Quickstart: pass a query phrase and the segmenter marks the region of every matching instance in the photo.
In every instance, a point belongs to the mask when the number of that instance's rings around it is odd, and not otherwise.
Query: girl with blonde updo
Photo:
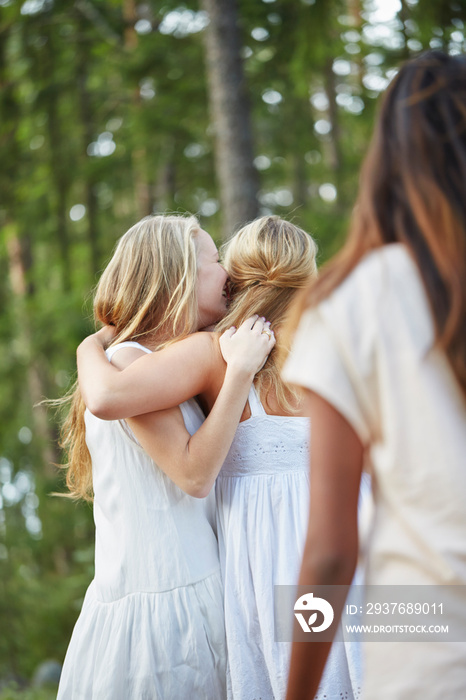
[[[225,622],[228,657],[227,688],[229,700],[247,700],[257,698],[284,700],[291,644],[274,642],[274,586],[296,584],[306,531],[309,487],[308,458],[309,420],[299,415],[299,396],[280,378],[276,357],[282,343],[282,329],[291,302],[316,274],[316,244],[308,234],[298,227],[275,216],[265,216],[245,226],[223,247],[224,263],[229,276],[232,299],[226,315],[216,326],[216,334],[241,324],[254,313],[267,318],[276,334],[276,345],[261,370],[257,373],[232,444],[216,482],[216,518],[224,592]],[[223,375],[217,362],[207,361],[197,354],[191,337],[137,361],[120,373],[106,363],[100,343],[106,334],[105,330],[85,340],[78,354],[79,377],[84,395],[102,418],[115,419],[166,407],[165,383],[170,376],[179,401],[198,394],[205,413],[209,412],[222,385]],[[350,678],[358,675],[347,659],[344,645],[336,645],[329,660],[330,670],[322,685],[322,692],[332,697],[354,697]],[[263,333],[272,333],[266,324]]]
[[[279,412],[294,414],[297,408],[297,395],[281,378],[276,359],[281,349],[281,339],[280,330],[285,320],[290,303],[296,292],[304,287],[317,273],[316,257],[317,247],[311,236],[298,227],[276,216],[267,216],[258,219],[241,229],[223,248],[223,262],[229,276],[230,292],[232,300],[225,318],[216,325],[217,331],[222,331],[233,325],[238,327],[252,312],[266,317],[273,327],[277,341],[276,345],[263,369],[256,375],[255,386],[264,401]]]

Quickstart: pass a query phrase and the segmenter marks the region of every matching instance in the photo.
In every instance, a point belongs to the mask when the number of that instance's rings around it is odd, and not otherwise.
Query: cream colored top
[[[373,475],[375,515],[368,552],[367,584],[466,584],[466,403],[444,354],[434,347],[434,327],[426,294],[416,266],[404,245],[393,244],[368,254],[334,292],[317,307],[304,312],[296,334],[292,352],[284,368],[284,379],[308,388],[321,395],[346,418],[367,448]],[[367,667],[366,697],[391,700],[405,698],[466,698],[466,644],[442,644],[373,643],[366,646]],[[465,589],[451,588],[452,603],[466,612]]]

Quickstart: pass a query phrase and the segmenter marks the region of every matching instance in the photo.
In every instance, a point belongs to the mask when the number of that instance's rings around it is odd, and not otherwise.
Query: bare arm
[[[349,424],[333,407],[317,394],[306,390],[303,412],[311,417],[312,432],[311,443],[311,497],[309,525],[299,582],[302,586],[331,585],[350,585],[357,561],[358,544],[357,513],[359,486],[363,461],[363,447],[357,435]],[[297,643],[293,644],[287,700],[312,700],[315,696],[330,648],[330,643]],[[341,609],[334,609],[336,620],[341,616]]]
[[[128,423],[144,449],[177,485],[192,496],[204,498],[211,489],[229,450],[255,374],[262,365],[274,345],[274,338],[260,332],[265,324],[259,319],[252,328],[250,318],[237,332],[227,331],[221,338],[223,356],[228,360],[224,382],[211,412],[197,432],[191,436],[186,429],[180,409],[176,408],[144,415],[129,419]],[[216,350],[222,363],[224,363],[217,344]]]
[[[212,353],[213,337],[210,333],[197,333],[158,352],[144,355],[121,371],[107,360],[104,349],[105,329],[86,338],[77,349],[78,376],[80,388],[85,404],[94,415],[105,420],[121,419],[177,406],[184,401],[207,390],[211,380],[212,362],[219,359]]]

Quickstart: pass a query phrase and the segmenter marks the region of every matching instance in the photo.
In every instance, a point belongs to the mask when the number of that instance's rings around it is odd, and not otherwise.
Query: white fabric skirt
[[[174,700],[189,699],[222,700],[225,696],[226,655],[221,576],[218,572],[199,582],[162,593],[136,592],[109,603],[100,602],[96,597],[94,582],[88,589],[80,616],[75,626],[64,664],[57,700]]]

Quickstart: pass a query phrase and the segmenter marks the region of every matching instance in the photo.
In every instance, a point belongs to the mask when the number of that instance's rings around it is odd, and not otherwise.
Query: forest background
[[[377,100],[403,60],[431,47],[457,54],[465,51],[466,0],[188,0],[139,3],[135,0],[0,0],[0,438],[0,698],[40,697],[27,688],[39,664],[49,658],[61,663],[86,589],[93,575],[93,508],[50,495],[63,487],[63,475],[54,465],[63,461],[57,446],[57,421],[53,413],[35,405],[42,399],[61,396],[75,378],[75,346],[93,329],[91,291],[118,237],[139,218],[154,212],[193,212],[219,243],[245,221],[264,213],[276,213],[302,226],[317,238],[321,262],[334,253],[343,241],[356,192],[359,168],[371,134]],[[25,689],[22,694],[11,689],[12,682]]]

